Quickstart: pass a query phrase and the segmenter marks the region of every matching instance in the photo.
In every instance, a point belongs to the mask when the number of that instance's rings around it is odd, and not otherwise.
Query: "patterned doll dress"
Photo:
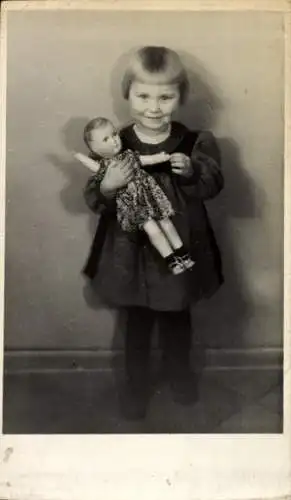
[[[162,189],[150,174],[143,170],[137,154],[130,150],[126,150],[113,158],[121,161],[128,157],[130,159],[134,173],[134,179],[128,183],[128,185],[118,191],[116,197],[117,219],[123,230],[129,232],[136,231],[143,228],[144,224],[150,219],[159,220],[174,216],[174,211],[172,205]],[[112,160],[104,159],[102,163],[101,167],[97,175],[103,177],[107,168]]]

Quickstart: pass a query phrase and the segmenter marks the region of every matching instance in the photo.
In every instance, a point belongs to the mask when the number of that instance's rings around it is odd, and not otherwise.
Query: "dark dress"
[[[100,192],[100,183],[95,175],[90,178],[84,190],[85,201],[94,212],[101,213],[100,220],[87,262],[83,271],[85,275],[92,280],[92,285],[100,297],[112,306],[135,306],[146,307],[159,311],[176,311],[183,310],[202,298],[210,297],[223,282],[220,254],[208,216],[203,202],[216,196],[223,187],[223,178],[220,165],[220,154],[215,140],[211,132],[194,132],[177,122],[173,122],[170,137],[162,143],[155,145],[142,143],[135,134],[132,124],[126,127],[120,132],[124,148],[136,151],[142,155],[158,153],[164,151],[168,153],[181,152],[192,158],[193,174],[189,179],[172,173],[170,162],[151,166],[146,168],[163,190],[171,202],[175,212],[173,222],[196,264],[192,270],[178,275],[171,274],[166,265],[156,252],[143,232],[125,233],[119,226],[116,216],[116,201],[105,198]]]

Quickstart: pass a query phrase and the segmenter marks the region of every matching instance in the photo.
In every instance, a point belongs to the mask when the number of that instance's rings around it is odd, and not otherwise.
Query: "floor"
[[[191,406],[184,407],[173,402],[167,385],[156,381],[147,417],[140,421],[127,421],[120,416],[115,380],[111,371],[85,371],[81,370],[58,372],[24,372],[6,373],[4,377],[4,399],[3,434],[67,434],[142,433],[281,433],[283,425],[282,408],[283,404],[282,387],[282,371],[274,369],[255,370],[249,369],[221,370],[205,370],[201,378],[199,400]]]

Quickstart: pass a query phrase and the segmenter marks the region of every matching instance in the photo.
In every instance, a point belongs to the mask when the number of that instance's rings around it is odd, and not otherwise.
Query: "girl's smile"
[[[173,112],[178,108],[180,96],[179,89],[177,84],[168,84],[146,83],[140,82],[136,80],[132,82],[129,93],[129,101],[131,110],[131,114],[138,128],[147,132],[153,131],[152,133],[162,132],[168,128]]]

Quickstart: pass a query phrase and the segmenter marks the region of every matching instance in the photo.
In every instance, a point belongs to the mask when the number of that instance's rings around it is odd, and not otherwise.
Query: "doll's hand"
[[[170,158],[170,162],[172,167],[173,174],[174,173],[182,176],[189,177],[193,174],[193,170],[190,157],[189,157],[182,153],[173,153]]]
[[[132,161],[127,157],[123,160],[112,160],[107,169],[103,179],[100,187],[103,194],[111,193],[125,186],[133,179],[134,175],[132,165]]]

